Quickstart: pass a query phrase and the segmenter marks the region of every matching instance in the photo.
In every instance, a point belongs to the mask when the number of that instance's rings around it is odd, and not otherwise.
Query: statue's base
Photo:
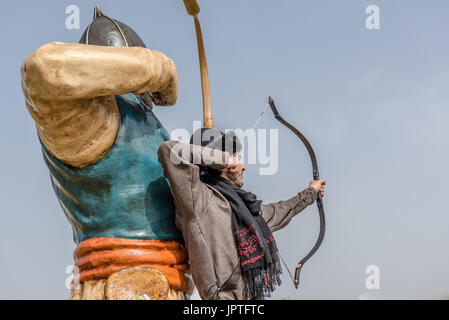
[[[188,275],[189,268],[186,250],[177,241],[147,240],[126,239],[118,238],[107,238],[103,237],[84,240],[79,244],[74,253],[75,265],[79,273],[77,279],[79,283],[78,288],[73,290],[70,299],[95,299],[126,300],[141,299],[162,300],[185,299],[187,294],[191,293],[193,288],[192,280]]]
[[[91,280],[80,283],[76,289],[72,289],[70,300],[183,300],[187,299],[186,293],[178,290],[171,289],[166,276],[161,272],[155,269],[147,267],[132,267],[123,269],[112,274],[107,279]]]

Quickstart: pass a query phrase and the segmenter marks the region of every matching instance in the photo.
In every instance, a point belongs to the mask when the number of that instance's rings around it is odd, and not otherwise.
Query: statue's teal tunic
[[[173,201],[168,182],[163,175],[162,167],[158,161],[157,152],[160,143],[169,139],[169,134],[152,112],[139,97],[133,94],[116,96],[120,119],[120,126],[114,143],[105,155],[94,164],[81,168],[76,168],[63,163],[51,155],[42,144],[44,158],[50,172],[53,187],[60,204],[73,229],[74,240],[77,244],[86,239],[97,237],[140,239],[175,240],[180,241],[181,237],[175,226],[175,217]]]

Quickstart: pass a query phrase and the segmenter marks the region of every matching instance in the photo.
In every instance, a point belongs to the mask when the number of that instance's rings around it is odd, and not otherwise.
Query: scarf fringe
[[[276,287],[281,285],[281,281],[280,276],[282,272],[282,267],[280,261],[278,252],[272,255],[272,262],[267,268],[264,266],[248,270],[242,273],[242,275],[244,282],[244,299],[249,299],[264,300],[265,296],[270,295],[274,291]]]

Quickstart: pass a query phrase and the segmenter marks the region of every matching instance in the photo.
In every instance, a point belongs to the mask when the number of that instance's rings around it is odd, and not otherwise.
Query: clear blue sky
[[[327,235],[322,247],[303,269],[303,287],[297,292],[284,273],[283,284],[273,298],[309,299],[314,298],[449,298],[449,257],[447,253],[449,216],[446,206],[449,144],[449,62],[448,21],[449,2],[442,0],[347,0],[343,1],[321,0],[295,1],[241,0],[211,1],[200,0],[202,23],[210,73],[215,123],[220,128],[247,128],[253,125],[269,94],[274,97],[284,117],[297,126],[308,136],[317,153],[321,174],[328,182],[325,201],[328,223]],[[169,131],[179,127],[191,128],[191,120],[201,120],[201,93],[193,21],[186,13],[181,0],[75,1],[42,1],[0,1],[2,39],[0,88],[2,99],[0,138],[2,154],[0,161],[1,178],[0,189],[0,298],[66,299],[69,293],[65,286],[65,268],[72,263],[73,241],[70,227],[59,206],[50,184],[48,171],[43,161],[33,121],[26,110],[20,87],[20,64],[25,57],[42,45],[51,41],[76,42],[91,19],[94,5],[98,2],[105,13],[132,26],[141,36],[149,48],[163,51],[176,62],[179,74],[179,102],[172,108],[155,107],[155,113]],[[285,199],[306,187],[311,177],[310,161],[303,145],[267,112],[262,119],[260,128],[280,128],[279,170],[275,176],[259,176],[257,164],[248,166],[245,186],[267,202]],[[275,234],[283,257],[292,268],[314,243],[318,230],[316,207],[310,207],[294,219],[286,229]],[[65,8],[73,3],[81,9],[81,30],[65,29]],[[372,3],[380,7],[380,31],[370,31],[365,28],[365,8]],[[365,287],[365,267],[376,264],[380,269],[380,290],[368,291]]]

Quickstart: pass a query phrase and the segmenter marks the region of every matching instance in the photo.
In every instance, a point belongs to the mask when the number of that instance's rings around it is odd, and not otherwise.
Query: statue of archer
[[[78,44],[55,42],[44,45],[27,57],[21,66],[22,86],[27,108],[35,122],[45,162],[49,169],[52,184],[61,207],[72,226],[74,239],[77,247],[74,253],[75,265],[79,270],[80,287],[72,291],[71,299],[133,299],[145,295],[151,299],[184,299],[184,293],[191,290],[191,283],[184,273],[188,271],[187,257],[181,237],[175,226],[173,200],[156,153],[160,143],[169,139],[169,135],[152,111],[152,102],[160,106],[175,105],[177,98],[177,72],[174,62],[161,52],[147,49],[142,39],[127,25],[106,15],[96,6],[93,20],[84,32]]]

